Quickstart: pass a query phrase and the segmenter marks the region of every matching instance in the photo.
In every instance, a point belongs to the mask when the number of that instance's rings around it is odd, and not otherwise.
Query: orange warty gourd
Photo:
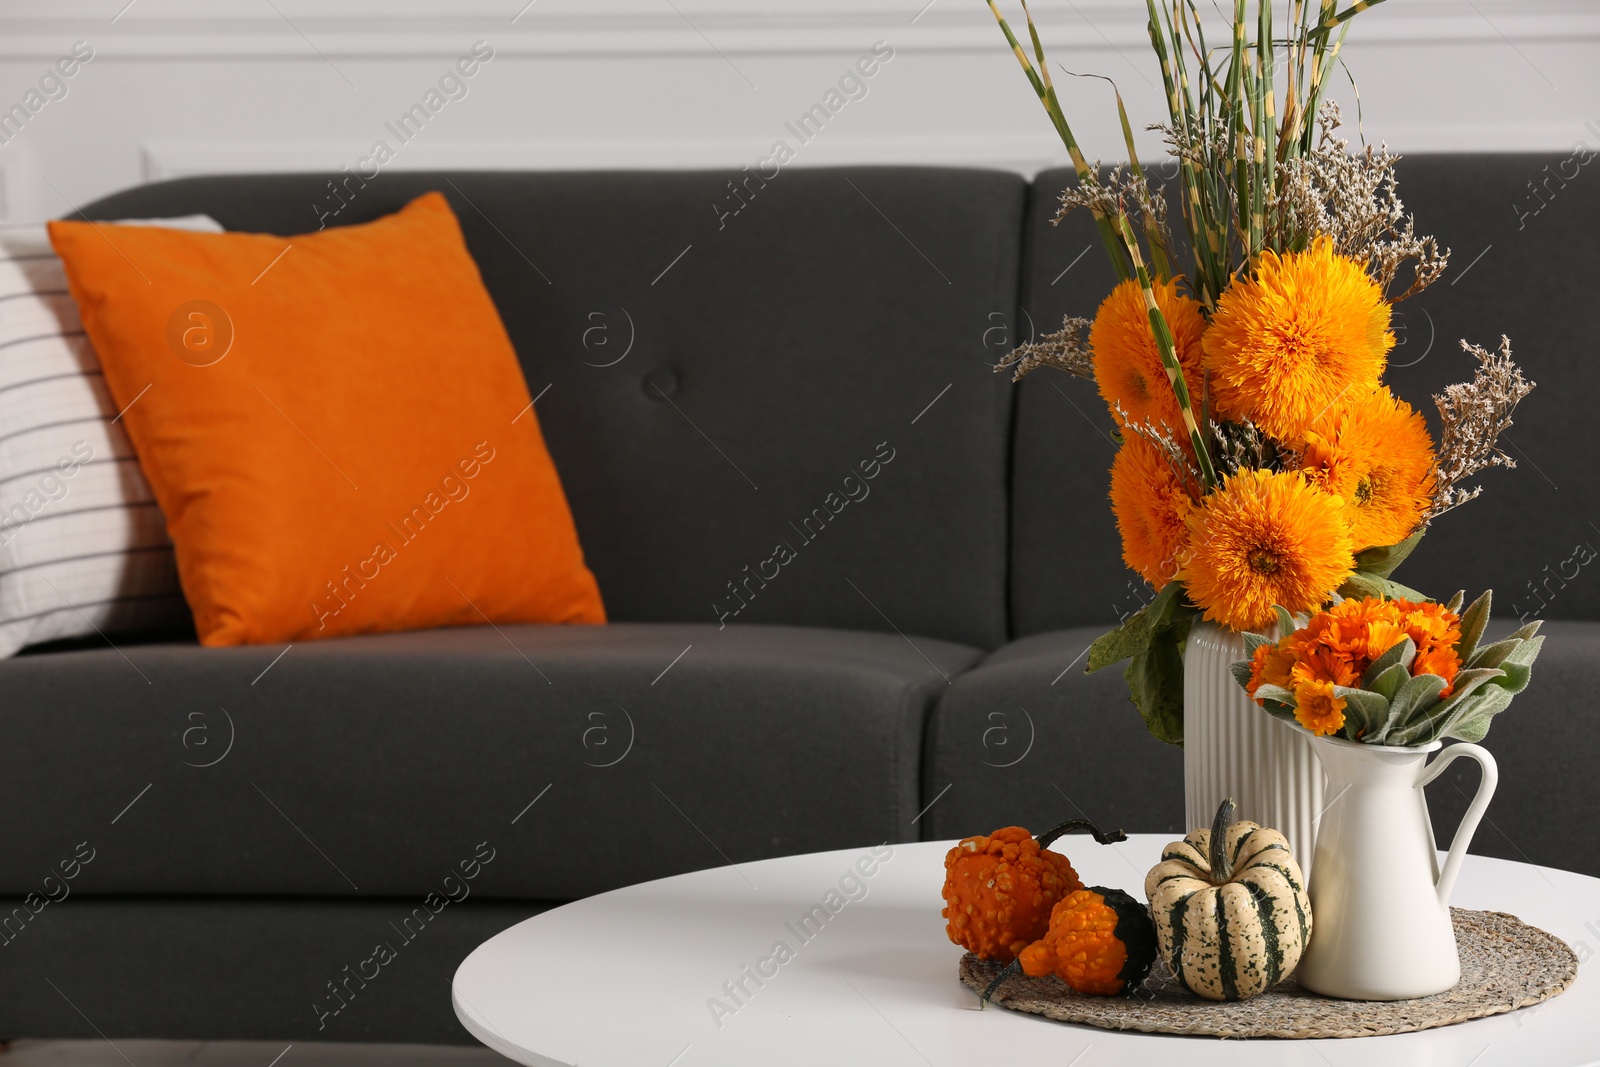
[[[1083,819],[1063,823],[1035,839],[1026,828],[1014,826],[962,840],[947,854],[943,912],[950,940],[982,959],[1011,963],[1026,946],[1042,938],[1048,929],[1053,906],[1083,885],[1066,857],[1046,847],[1067,832],[1089,831],[1102,845],[1127,839],[1121,831],[1103,833]]]
[[[1154,930],[1144,907],[1123,891],[1093,886],[1073,892],[1054,906],[1046,935],[1022,951],[1017,959],[1023,972],[1036,979],[1054,974],[1073,990],[1085,994],[1113,996],[1139,986],[1153,964],[1156,948]]]

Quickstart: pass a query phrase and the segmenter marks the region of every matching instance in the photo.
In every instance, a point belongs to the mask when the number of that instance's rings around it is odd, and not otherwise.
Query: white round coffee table
[[[947,942],[940,914],[944,856],[952,842],[927,842],[806,855],[712,869],[650,882],[574,902],[524,921],[482,944],[461,964],[452,983],[455,1012],[483,1044],[522,1064],[597,1067],[672,1067],[866,1064],[970,1067],[974,1064],[1133,1065],[1321,1067],[1434,1064],[1456,1067],[1576,1067],[1600,1064],[1600,977],[1588,961],[1566,993],[1531,1009],[1423,1032],[1367,1039],[1226,1041],[1108,1031],[1069,1025],[1001,1009],[978,1010],[976,997],[956,979],[961,950]],[[1453,903],[1464,908],[1508,911],[1565,939],[1584,961],[1600,952],[1600,878],[1470,855],[1460,874]],[[1086,883],[1124,888],[1136,894],[1170,835],[1134,835],[1124,844],[1102,847],[1087,838],[1066,839],[1063,847]]]

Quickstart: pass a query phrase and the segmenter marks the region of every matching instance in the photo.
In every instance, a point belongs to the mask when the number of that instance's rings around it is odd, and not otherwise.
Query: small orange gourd
[[[950,940],[982,959],[1011,963],[1021,950],[1046,935],[1054,905],[1083,885],[1066,857],[1047,848],[1059,837],[1070,832],[1088,831],[1103,845],[1127,839],[1121,831],[1103,832],[1085,820],[1070,820],[1035,838],[1025,828],[1013,826],[961,840],[947,855],[943,915]]]
[[[1054,974],[1076,992],[1107,996],[1119,994],[1141,985],[1157,954],[1154,930],[1144,906],[1122,890],[1094,886],[1074,892],[1055,905],[1046,935],[1019,954],[1020,969],[1032,978]]]

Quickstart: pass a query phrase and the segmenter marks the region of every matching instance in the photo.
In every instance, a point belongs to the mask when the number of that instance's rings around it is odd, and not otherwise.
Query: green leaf
[[[1545,639],[1541,635],[1523,643],[1500,663],[1500,668],[1506,677],[1495,683],[1497,687],[1511,695],[1520,694],[1527,686],[1531,678],[1531,668]]]
[[[1531,668],[1527,665],[1502,662],[1500,670],[1505,680],[1498,686],[1513,695],[1521,693],[1527,686],[1531,678]]]
[[[1440,706],[1446,706],[1462,700],[1485,684],[1506,677],[1506,672],[1499,668],[1489,668],[1485,669],[1470,669],[1459,672],[1454,680],[1452,693]]]
[[[1406,636],[1397,644],[1393,646],[1375,660],[1362,678],[1363,687],[1371,689],[1375,680],[1393,667],[1398,665],[1405,669],[1407,676],[1416,652],[1416,644],[1410,637]]]
[[[1147,644],[1149,629],[1148,604],[1123,622],[1120,626],[1096,639],[1091,646],[1085,669],[1086,673],[1092,673],[1131,657]]]
[[[1267,700],[1263,706],[1267,712],[1277,718],[1298,726],[1293,706],[1274,700]]]
[[[1483,740],[1487,733],[1492,720],[1492,714],[1482,714],[1465,720],[1457,724],[1444,735],[1475,743]]]
[[[1501,666],[1512,664],[1531,667],[1537,658],[1545,639],[1543,636],[1536,636],[1524,641],[1520,647],[1514,651],[1503,660]]]
[[[1348,599],[1374,598],[1385,599],[1394,599],[1401,598],[1417,601],[1425,601],[1429,598],[1421,592],[1381,576],[1357,570],[1351,574],[1337,590],[1339,595]]]
[[[1231,664],[1229,669],[1232,676],[1241,688],[1247,689],[1253,676],[1252,664],[1248,661],[1240,661]]]
[[[1173,630],[1169,628],[1153,635],[1150,644],[1142,651],[1134,655],[1124,673],[1133,703],[1137,706],[1148,729],[1158,740],[1179,745],[1183,744],[1183,665],[1181,649],[1184,637],[1172,638]],[[1181,628],[1186,638],[1188,626],[1186,622]]]
[[[1356,571],[1382,578],[1388,578],[1393,572],[1414,550],[1426,532],[1426,527],[1420,527],[1404,540],[1392,546],[1367,548],[1355,553]]]
[[[1201,613],[1186,601],[1181,582],[1169,582],[1155,598],[1114,630],[1098,639],[1091,647],[1087,669],[1090,673],[1125,659],[1129,661],[1124,673],[1130,696],[1152,734],[1160,740],[1181,745],[1183,736],[1183,649],[1191,624]]]
[[[1244,649],[1247,662],[1253,658],[1257,650],[1262,646],[1276,643],[1273,639],[1251,631],[1245,631],[1242,635]]]
[[[1508,705],[1511,697],[1496,684],[1504,678],[1504,671],[1497,669],[1461,671],[1456,678],[1451,696],[1439,703],[1420,718],[1415,718],[1397,733],[1393,743],[1413,745],[1430,743],[1445,736],[1459,736],[1462,729],[1477,730],[1476,721],[1483,719],[1482,730],[1487,731],[1487,719]]]
[[[1398,723],[1402,708],[1398,708],[1391,698],[1389,714],[1380,727],[1372,736],[1368,743],[1379,744],[1391,744],[1390,738]]]
[[[1334,694],[1346,701],[1345,712],[1348,735],[1353,738],[1362,738],[1381,729],[1387,718],[1391,702],[1380,693],[1357,688],[1334,686]]]
[[[1468,668],[1490,668],[1497,667],[1524,643],[1520,641],[1507,639],[1495,643],[1477,648],[1470,658],[1465,659],[1464,666]]]
[[[1446,604],[1446,609],[1452,613],[1459,615],[1464,600],[1465,590],[1458,590]]]
[[[1463,663],[1468,663],[1472,659],[1489,618],[1492,600],[1492,590],[1485,590],[1461,615],[1461,637],[1456,646],[1456,650]]]
[[[1280,639],[1296,631],[1298,627],[1289,611],[1281,605],[1274,606],[1278,621],[1278,635]]]
[[[1437,675],[1423,674],[1414,677],[1400,686],[1390,705],[1390,720],[1384,725],[1398,738],[1388,743],[1395,744],[1407,744],[1406,735],[1438,702],[1438,696],[1447,683]]]
[[[1536,636],[1542,625],[1542,620],[1534,620],[1517,630],[1506,639],[1511,640],[1529,640]]]
[[[1291,690],[1279,686],[1268,684],[1264,684],[1257,688],[1255,699],[1265,701],[1273,701],[1283,703],[1292,709],[1295,705],[1295,696]]]
[[[1134,656],[1148,646],[1152,629],[1160,620],[1168,615],[1181,590],[1180,582],[1169,582],[1149,603],[1123,621],[1118,627],[1097,639],[1091,647],[1086,668],[1088,674]]]
[[[1376,678],[1367,678],[1363,680],[1363,688],[1381,695],[1391,701],[1402,685],[1410,679],[1409,664],[1397,662],[1385,669]]]
[[[1499,687],[1491,685],[1474,694],[1472,707],[1463,713],[1456,722],[1447,726],[1440,736],[1451,736],[1474,742],[1482,740],[1488,731],[1492,718],[1510,705],[1514,695]]]

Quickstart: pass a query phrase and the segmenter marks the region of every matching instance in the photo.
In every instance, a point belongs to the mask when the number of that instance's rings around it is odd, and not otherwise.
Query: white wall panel
[[[536,168],[736,166],[756,163],[783,139],[801,166],[861,162],[953,163],[1030,170],[1062,161],[1062,151],[981,0],[503,0],[133,0],[11,0],[0,12],[0,112],[20,102],[75,41],[88,41],[96,56],[0,148],[6,214],[38,219],[139,181],[196,173],[253,170],[336,170],[366,157],[379,138],[391,142],[394,168],[473,167]],[[1569,150],[1579,139],[1600,148],[1600,4],[1592,0],[1392,0],[1358,19],[1346,49],[1369,136],[1405,151]],[[1039,0],[1033,6],[1051,53],[1068,69],[1115,77],[1138,124],[1163,114],[1139,0]],[[404,146],[385,129],[478,40],[493,46],[495,57]],[[786,128],[880,40],[895,54],[817,136],[803,144]],[[1076,128],[1092,155],[1120,156],[1114,108],[1105,83],[1061,77]],[[1354,96],[1347,84],[1337,90],[1354,127]],[[1159,135],[1146,133],[1141,151],[1159,153]]]

